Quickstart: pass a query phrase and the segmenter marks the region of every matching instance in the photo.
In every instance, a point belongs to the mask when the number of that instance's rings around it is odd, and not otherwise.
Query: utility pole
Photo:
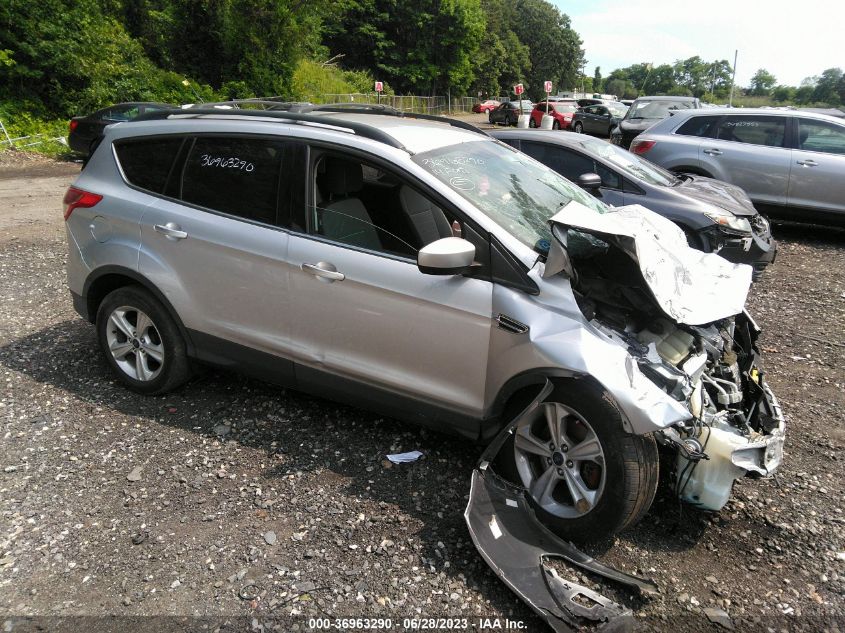
[[[734,91],[735,78],[736,74],[737,59],[738,55],[738,49],[735,50],[735,56],[731,84],[729,102],[729,107],[732,107],[732,103]]]

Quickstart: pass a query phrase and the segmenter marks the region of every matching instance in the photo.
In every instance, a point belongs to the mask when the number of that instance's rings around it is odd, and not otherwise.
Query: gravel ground
[[[463,616],[475,630],[497,630],[478,618],[509,618],[533,632],[545,626],[500,582],[475,551],[462,519],[471,471],[480,449],[466,442],[230,374],[209,372],[171,396],[150,398],[132,394],[114,381],[96,349],[94,329],[74,314],[64,280],[65,245],[59,200],[79,166],[5,155],[0,162],[0,416],[0,615],[6,630],[68,629],[74,621],[87,630],[142,628],[154,621],[156,630],[310,630],[307,617],[388,617],[399,631],[404,617]],[[749,307],[765,330],[762,340],[770,381],[789,418],[786,457],[776,479],[739,481],[731,502],[721,513],[708,515],[683,507],[661,492],[643,523],[590,553],[620,568],[652,577],[662,594],[647,601],[596,579],[565,572],[631,607],[645,630],[722,631],[704,615],[722,609],[736,630],[845,630],[845,513],[843,473],[845,434],[845,232],[778,228],[782,249],[776,264],[753,290]],[[426,454],[418,463],[390,466],[384,455],[417,448]],[[27,617],[97,616],[90,620],[27,620]]]

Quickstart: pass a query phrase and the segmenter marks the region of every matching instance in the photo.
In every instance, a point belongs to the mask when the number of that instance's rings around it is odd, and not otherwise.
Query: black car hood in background
[[[731,212],[738,216],[754,216],[757,212],[743,190],[736,186],[728,183],[710,178],[695,175],[685,174],[683,182],[673,188],[678,192],[708,203]]]

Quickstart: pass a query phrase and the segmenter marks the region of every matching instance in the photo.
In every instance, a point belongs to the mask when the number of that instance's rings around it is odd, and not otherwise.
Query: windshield
[[[695,108],[693,101],[655,100],[648,101],[636,102],[630,108],[628,119],[662,119],[669,116],[670,111]]]
[[[635,178],[654,185],[663,186],[675,186],[680,182],[678,178],[666,170],[618,146],[609,144],[605,142],[597,142],[589,146],[598,156],[605,159]]]
[[[478,141],[449,146],[413,156],[413,160],[472,204],[522,242],[542,254],[547,254],[551,237],[548,220],[573,199],[601,214],[609,211],[605,205],[557,173],[511,147],[498,142]]]

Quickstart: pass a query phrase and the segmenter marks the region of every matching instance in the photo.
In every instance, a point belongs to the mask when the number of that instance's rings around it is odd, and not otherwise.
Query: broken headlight
[[[750,222],[746,218],[738,217],[727,211],[714,208],[712,211],[705,212],[704,215],[710,219],[721,228],[728,229],[732,232],[747,234],[751,234],[752,231]]]

